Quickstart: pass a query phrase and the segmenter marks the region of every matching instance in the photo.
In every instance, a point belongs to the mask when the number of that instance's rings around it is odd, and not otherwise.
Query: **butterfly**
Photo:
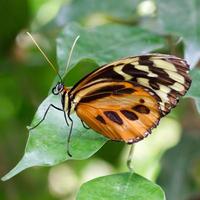
[[[51,104],[45,113],[46,114],[51,106],[64,112],[66,123],[69,124],[67,120],[68,118],[72,123],[68,140],[69,141],[73,126],[73,121],[70,116],[72,112],[75,112],[82,122],[95,131],[112,140],[119,141],[123,141],[129,144],[137,142],[148,136],[153,128],[157,126],[161,118],[170,112],[177,104],[181,96],[185,95],[191,84],[191,79],[189,75],[189,66],[186,61],[173,55],[157,54],[149,54],[145,55],[123,58],[100,67],[87,75],[78,82],[71,88],[66,87],[62,81],[57,83],[51,92],[55,95],[61,95],[61,100],[62,108],[58,108]],[[44,120],[45,115],[43,118],[36,126]]]

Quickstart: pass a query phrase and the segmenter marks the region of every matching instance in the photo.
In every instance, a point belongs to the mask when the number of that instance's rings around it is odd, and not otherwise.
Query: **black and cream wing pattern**
[[[144,55],[124,58],[105,65],[90,73],[76,84],[69,92],[70,101],[75,103],[72,107],[75,109],[79,117],[95,130],[100,133],[114,140],[123,140],[127,142],[133,141],[134,142],[144,138],[150,133],[152,128],[156,127],[161,117],[165,116],[177,104],[181,96],[185,94],[189,88],[191,83],[191,79],[189,75],[189,66],[185,60],[172,55],[160,54],[148,54]]]

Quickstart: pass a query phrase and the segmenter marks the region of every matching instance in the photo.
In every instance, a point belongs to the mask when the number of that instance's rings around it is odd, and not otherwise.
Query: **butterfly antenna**
[[[61,83],[62,81],[63,83],[62,78],[58,72],[57,70],[49,59],[44,52],[40,47],[36,41],[33,37],[29,32],[26,32],[31,39],[38,49],[42,54],[46,60],[50,65],[55,72],[58,76],[61,81]]]
[[[67,70],[69,67],[72,55],[74,48],[77,42],[80,37],[80,35],[78,35],[75,39],[70,50],[67,63],[64,75],[66,73],[67,71]]]

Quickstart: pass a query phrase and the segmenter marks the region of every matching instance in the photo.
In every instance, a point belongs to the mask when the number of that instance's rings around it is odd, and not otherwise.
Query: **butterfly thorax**
[[[69,99],[68,94],[70,90],[70,88],[69,88],[65,86],[64,85],[63,91],[61,93],[61,103],[64,110],[67,111],[68,109],[68,105]]]

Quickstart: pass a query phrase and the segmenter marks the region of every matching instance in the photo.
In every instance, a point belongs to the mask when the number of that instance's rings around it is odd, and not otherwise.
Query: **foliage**
[[[192,132],[189,138],[184,132],[183,137],[178,145],[167,152],[165,156],[162,160],[163,172],[159,178],[157,182],[163,185],[163,187],[167,194],[167,198],[171,200],[181,199],[185,199],[185,197],[191,195],[194,200],[197,193],[198,195],[200,183],[199,175],[200,161],[200,153],[198,149],[200,138],[195,136],[197,135]],[[172,162],[174,166],[179,166],[181,167],[176,167],[173,171],[169,168]]]
[[[91,199],[101,200],[103,196],[103,200],[112,200],[119,199],[123,200],[128,199],[146,199],[148,195],[148,199],[157,200],[161,199],[165,200],[165,196],[164,193],[159,186],[155,184],[134,173],[122,173],[124,174],[109,175],[111,176],[101,177],[93,180],[86,183],[81,187],[80,191],[77,196],[77,200],[93,200]]]
[[[29,16],[32,16],[32,27],[41,34],[36,37],[41,45],[46,47],[48,56],[53,60],[57,57],[59,72],[65,76],[65,82],[67,86],[72,86],[86,74],[103,64],[123,57],[151,52],[161,52],[183,56],[188,60],[192,67],[198,66],[200,47],[200,25],[198,21],[200,2],[194,0],[188,1],[173,0],[168,1],[158,0],[154,4],[150,0],[142,2],[143,6],[149,2],[151,6],[156,6],[156,12],[153,7],[145,8],[152,11],[145,16],[139,11],[138,6],[141,1],[135,0],[126,0],[118,4],[114,1],[80,0],[73,0],[69,3],[59,1],[60,10],[55,17],[45,25],[39,23],[40,20],[35,20],[39,15],[40,8],[50,5],[49,1],[36,1],[23,4],[21,0],[17,0],[16,5],[25,12],[19,15],[15,8],[8,20],[10,22],[13,16],[17,16],[15,25],[7,24],[0,22],[5,28],[0,31],[4,43],[0,47],[2,72],[4,76],[0,76],[1,82],[0,88],[2,92],[0,99],[2,107],[0,119],[2,133],[2,154],[8,155],[8,148],[13,148],[7,157],[2,157],[3,164],[11,162],[9,166],[13,165],[19,157],[18,152],[22,151],[26,138],[21,136],[19,132],[25,132],[24,125],[29,123],[37,104],[41,102],[46,93],[48,93],[51,80],[53,76],[43,60],[40,60],[41,55],[24,41],[24,47],[19,41],[14,45],[14,39],[18,33],[18,40],[26,37],[20,31],[28,26]],[[91,130],[85,130],[77,116],[73,113],[74,127],[70,145],[71,159],[67,154],[66,150],[69,128],[64,121],[63,113],[52,108],[48,113],[44,122],[35,129],[30,131],[24,155],[15,168],[1,179],[7,180],[27,168],[35,166],[52,166],[67,160],[79,174],[81,170],[73,166],[73,162],[68,160],[84,160],[92,157],[98,150],[97,157],[109,161],[113,158],[107,158],[107,154],[111,152],[111,145],[108,141],[101,151],[100,149],[107,141],[107,139]],[[191,104],[186,101],[171,114],[183,128],[187,129],[188,135],[181,143],[164,155],[158,180],[160,186],[164,188],[166,195],[169,199],[187,199],[195,195],[199,188],[199,174],[197,170],[199,163],[195,161],[187,162],[191,154],[198,149],[199,134],[198,115],[195,116],[197,123],[192,122],[194,115],[191,111]],[[161,200],[165,199],[164,193],[159,186],[135,173],[121,173],[119,164],[112,164],[118,174],[97,178],[83,184],[77,195],[77,199],[146,199]],[[16,199],[32,199],[55,199],[47,193],[40,191],[43,183],[42,179],[48,169],[44,172],[35,173],[38,181],[35,181],[37,185],[38,197],[36,193],[31,197],[24,191],[18,193]],[[194,98],[199,112],[200,109],[200,94],[198,89],[200,82],[200,73],[198,67],[190,72],[194,82],[186,96]],[[46,109],[51,102],[60,107],[60,99],[50,94],[40,105],[33,119],[31,126],[37,123],[42,117]],[[77,35],[80,35],[69,66],[66,73],[67,56],[74,40]],[[9,195],[0,188],[0,199],[8,199]],[[190,176],[191,182],[184,175],[187,168],[193,169]],[[20,176],[13,180],[26,184],[26,177]],[[194,146],[189,132],[195,133],[196,141]],[[6,14],[5,5],[1,2],[2,16]],[[34,181],[34,174],[29,176],[29,170],[24,175]],[[51,49],[57,45],[57,56]],[[4,164],[3,171],[8,170],[8,164]],[[161,157],[157,156],[155,162],[159,162]],[[181,193],[181,187],[175,188],[181,185],[185,190]],[[10,8],[13,2],[8,0]],[[112,151],[120,152],[116,147]],[[81,168],[81,161],[76,161]],[[196,159],[198,153],[192,158]],[[57,43],[54,42],[57,35]],[[187,120],[191,123],[183,123]],[[70,193],[68,197],[75,195]]]

